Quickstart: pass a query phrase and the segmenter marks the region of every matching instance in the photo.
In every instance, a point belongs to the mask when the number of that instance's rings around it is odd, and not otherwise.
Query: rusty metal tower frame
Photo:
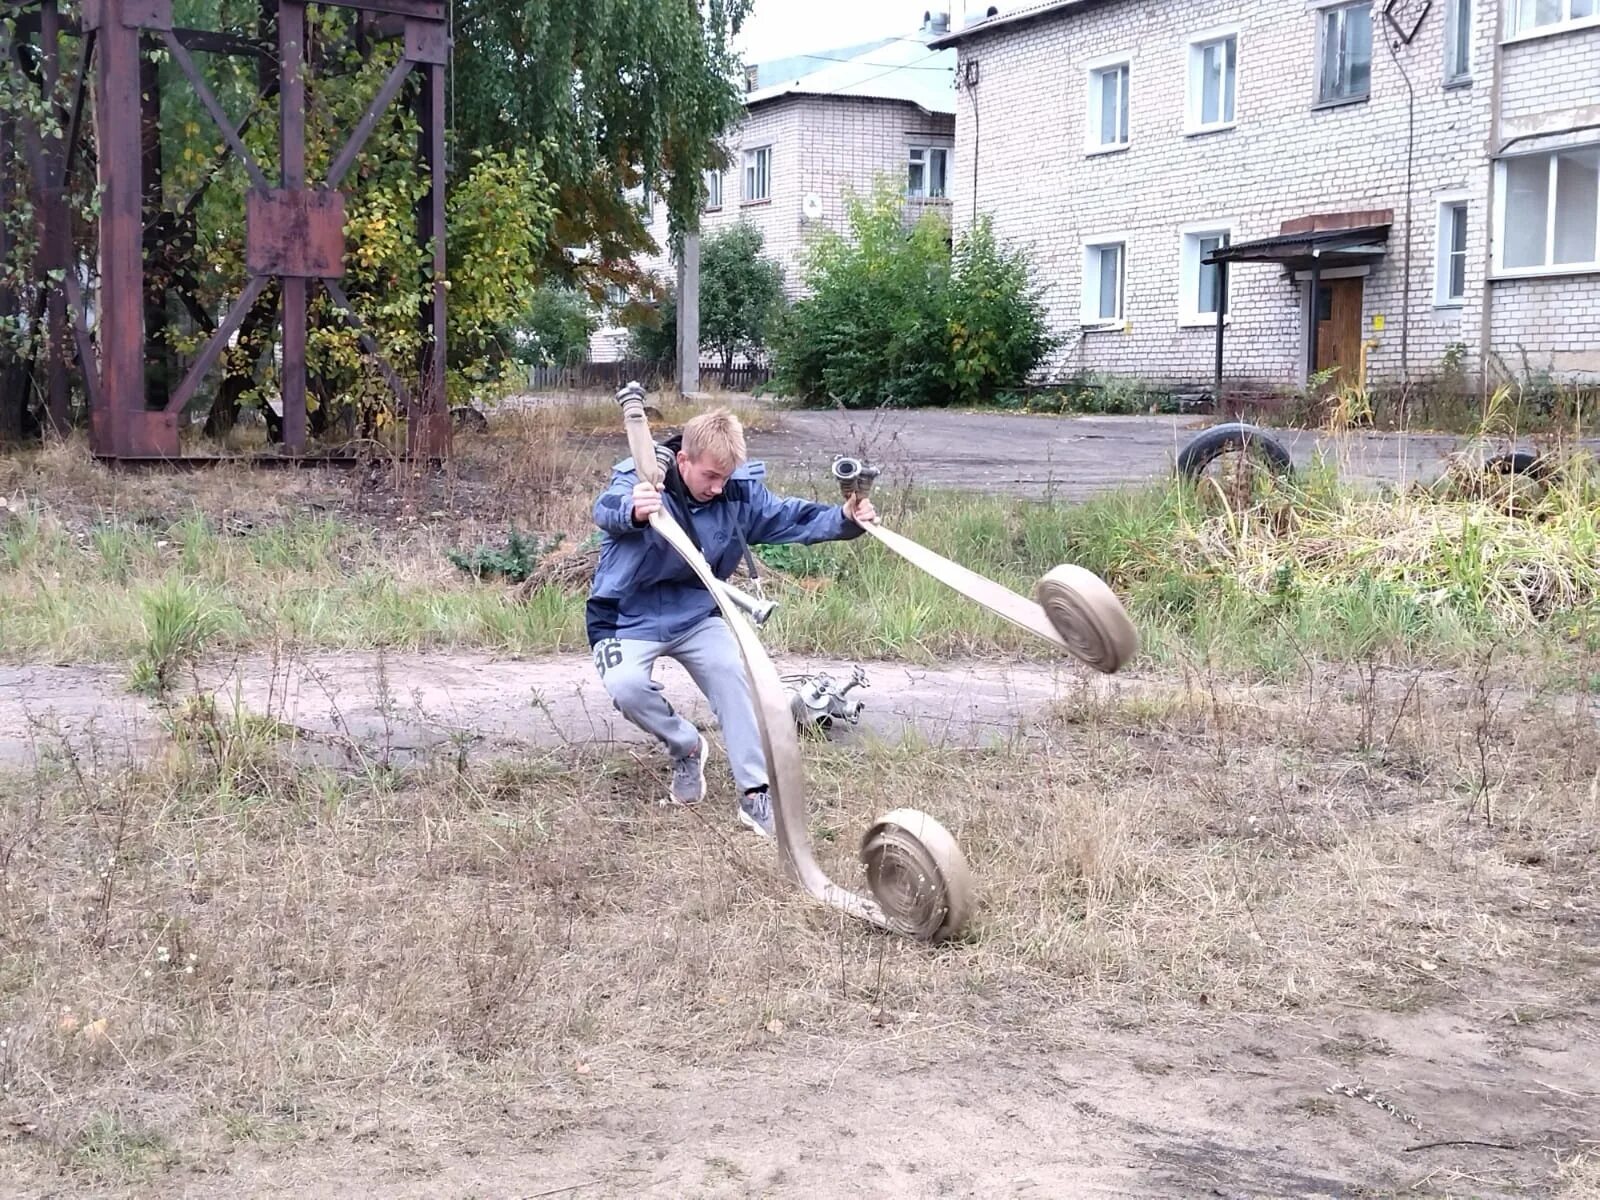
[[[304,454],[307,439],[306,354],[308,288],[321,285],[380,369],[407,415],[407,454],[431,458],[446,454],[451,433],[445,402],[445,88],[450,46],[444,0],[277,0],[280,170],[270,181],[242,141],[243,126],[229,120],[190,53],[191,48],[231,54],[254,45],[225,33],[174,28],[171,0],[83,0],[77,26],[63,20],[57,0],[15,0],[0,7],[21,15],[19,29],[39,34],[44,89],[53,97],[60,74],[60,36],[69,32],[83,37],[75,94],[64,140],[44,138],[29,121],[18,122],[42,224],[39,269],[51,357],[47,411],[54,428],[67,426],[65,329],[69,316],[90,410],[91,445],[97,457],[116,460],[179,458],[179,417],[267,287],[277,280],[281,314],[283,448],[290,457]],[[177,385],[157,408],[148,404],[146,387],[145,240],[146,164],[143,157],[141,39],[154,39],[168,51],[251,181],[246,204],[246,284]],[[431,287],[417,317],[424,336],[414,393],[361,325],[342,289],[345,199],[339,188],[383,113],[393,104],[413,71],[421,72],[418,158],[430,184],[417,213],[419,243],[432,249]],[[357,11],[374,36],[403,38],[403,53],[321,180],[308,179],[306,164],[307,10],[312,4]],[[97,176],[100,188],[98,325],[91,338],[82,288],[73,268],[67,196],[92,69]]]

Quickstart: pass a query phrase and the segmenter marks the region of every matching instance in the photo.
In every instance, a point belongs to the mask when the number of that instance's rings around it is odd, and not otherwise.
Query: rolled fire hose
[[[881,816],[864,836],[860,847],[872,900],[833,884],[815,860],[808,829],[798,733],[786,692],[775,667],[746,615],[763,620],[771,605],[761,613],[752,610],[753,599],[717,580],[707,561],[665,507],[650,515],[650,526],[685,560],[713,597],[736,640],[749,681],[767,765],[779,854],[787,870],[814,899],[870,924],[924,941],[939,941],[960,934],[973,912],[973,892],[968,865],[953,835],[933,817],[914,809],[898,809]],[[617,395],[636,472],[659,489],[665,477],[644,409],[644,390],[636,383],[629,383]]]
[[[1033,601],[940,555],[883,526],[881,521],[865,524],[864,529],[881,543],[944,584],[1019,627],[1057,645],[1101,673],[1116,673],[1132,659],[1138,648],[1137,632],[1118,597],[1097,575],[1081,567],[1064,563],[1051,569],[1036,583]],[[868,496],[878,471],[855,458],[837,457],[831,470],[845,498]]]

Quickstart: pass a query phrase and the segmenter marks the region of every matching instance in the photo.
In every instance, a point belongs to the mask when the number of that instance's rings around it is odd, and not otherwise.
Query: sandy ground
[[[346,1135],[265,1152],[242,1148],[206,1175],[173,1175],[141,1194],[201,1198],[251,1196],[434,1198],[816,1197],[820,1200],[869,1197],[1182,1198],[1552,1195],[1551,1166],[1600,1137],[1600,1009],[1531,1022],[1491,995],[1420,1013],[1323,1013],[1298,1019],[1235,1018],[1159,1035],[1086,1018],[1076,1045],[1033,1046],[1026,1034],[990,1033],[979,1049],[940,1054],[941,1029],[909,1023],[853,1045],[831,1036],[782,1038],[731,1067],[652,1070],[593,1080],[560,1129],[517,1129],[514,1103],[499,1122],[442,1121],[397,1132],[381,1111]],[[1578,1183],[1566,1196],[1593,1195]]]

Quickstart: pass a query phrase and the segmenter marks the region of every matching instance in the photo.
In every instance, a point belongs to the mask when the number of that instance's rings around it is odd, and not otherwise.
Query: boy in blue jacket
[[[721,726],[734,779],[741,792],[739,819],[762,835],[775,835],[766,766],[752,698],[738,648],[712,597],[676,551],[648,525],[650,515],[664,506],[699,546],[717,579],[728,580],[749,545],[788,543],[811,544],[859,537],[864,523],[877,519],[869,499],[852,500],[841,506],[773,496],[764,485],[764,464],[747,461],[743,428],[734,413],[719,408],[688,420],[661,491],[638,476],[631,457],[615,465],[610,483],[594,504],[594,520],[605,535],[585,614],[594,664],[617,710],[638,727],[662,741],[673,759],[670,802],[690,805],[704,799],[708,743],[691,722],[677,714],[652,676],[656,658],[667,655],[680,663],[707,698]]]

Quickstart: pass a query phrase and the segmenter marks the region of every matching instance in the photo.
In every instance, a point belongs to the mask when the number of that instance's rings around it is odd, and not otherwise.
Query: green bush
[[[700,283],[700,350],[714,353],[726,369],[740,353],[757,358],[765,351],[771,329],[783,307],[783,280],[781,268],[762,256],[764,241],[760,230],[742,221],[705,239],[701,252]],[[630,330],[630,354],[654,362],[674,361],[677,353],[676,295],[669,287],[652,320]]]
[[[806,400],[836,400],[848,407],[949,405],[986,402],[1021,383],[1053,347],[1025,253],[1000,247],[986,218],[965,234],[952,252],[948,223],[936,213],[925,213],[909,231],[904,226],[902,200],[889,185],[880,183],[871,199],[850,202],[848,236],[826,231],[807,249],[804,271],[808,294],[789,309],[774,339],[774,387]]]
[[[515,354],[519,361],[532,365],[566,366],[584,362],[587,356],[589,338],[597,326],[598,319],[593,306],[582,293],[572,288],[546,283],[536,290],[527,311],[514,332]]]

